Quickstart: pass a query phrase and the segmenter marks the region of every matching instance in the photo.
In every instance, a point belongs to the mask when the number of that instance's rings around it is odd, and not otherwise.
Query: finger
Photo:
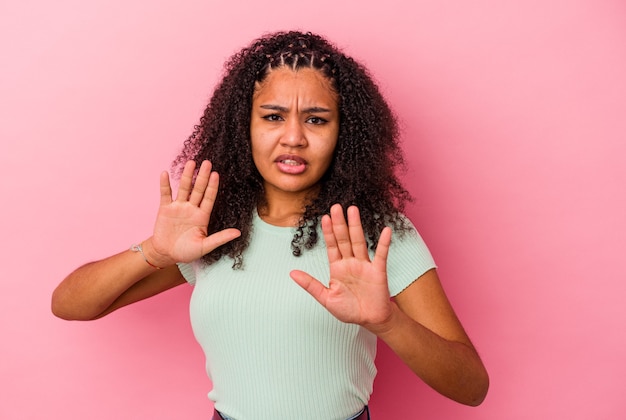
[[[209,175],[202,200],[199,208],[210,215],[213,209],[214,204],[216,199],[219,187],[219,174],[216,172],[211,172]]]
[[[385,227],[381,233],[378,241],[373,261],[373,264],[376,269],[382,272],[386,272],[386,265],[391,241],[392,233],[391,229],[389,227]]]
[[[337,244],[340,253],[343,258],[349,258],[354,256],[348,226],[345,219],[342,206],[338,204],[336,204],[331,207],[330,214],[332,222],[332,228]]]
[[[203,161],[199,170],[189,198],[190,203],[196,206],[200,204],[205,194],[206,189],[209,182],[209,178],[211,173],[211,164],[208,160]]]
[[[241,233],[238,229],[232,228],[222,230],[210,235],[203,240],[202,247],[202,257],[222,245],[226,244],[226,243],[235,239],[241,235]]]
[[[196,166],[195,161],[188,161],[185,165],[181,177],[176,199],[176,201],[187,201],[192,187],[193,181],[193,177],[194,171]]]
[[[325,242],[326,243],[327,255],[330,263],[340,260],[342,257],[338,247],[336,239],[333,231],[331,218],[327,215],[324,215],[321,222],[322,226],[322,230]]]
[[[356,206],[350,206],[347,211],[348,217],[348,228],[352,249],[356,258],[363,260],[369,261],[368,247],[365,238],[361,222],[359,210]]]
[[[299,270],[292,270],[290,273],[290,277],[301,287],[305,290],[316,300],[322,305],[326,308],[326,303],[328,294],[328,290],[323,284],[313,277],[307,273]]]
[[[169,175],[167,171],[163,171],[160,176],[160,205],[164,206],[170,204],[172,201],[172,192],[170,184]]]

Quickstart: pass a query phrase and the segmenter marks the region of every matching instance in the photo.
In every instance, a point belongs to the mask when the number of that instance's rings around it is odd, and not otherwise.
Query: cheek
[[[251,152],[252,158],[254,165],[257,169],[258,171],[259,167],[259,162],[263,162],[262,155],[262,149],[259,148],[259,142],[257,141],[251,141]]]
[[[263,138],[262,131],[255,124],[253,119],[250,126],[250,144],[252,152],[258,151],[262,146],[263,142]]]
[[[260,156],[264,151],[266,142],[264,140],[263,136],[258,134],[254,135],[256,134],[251,134],[250,143],[250,145],[253,157],[258,156]]]
[[[326,168],[329,166],[333,159],[335,151],[336,144],[331,144],[333,145],[329,145],[322,150],[321,153],[324,157],[325,164]]]

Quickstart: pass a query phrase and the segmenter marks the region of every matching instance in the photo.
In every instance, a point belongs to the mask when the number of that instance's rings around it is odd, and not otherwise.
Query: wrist
[[[152,244],[151,238],[137,244],[132,245],[130,249],[140,254],[144,260],[146,264],[155,269],[161,269],[166,267],[172,264],[167,258],[165,258],[157,252]]]
[[[380,322],[374,323],[370,323],[362,326],[382,339],[393,331],[398,324],[401,314],[401,310],[395,302],[390,301],[390,311],[387,317]]]

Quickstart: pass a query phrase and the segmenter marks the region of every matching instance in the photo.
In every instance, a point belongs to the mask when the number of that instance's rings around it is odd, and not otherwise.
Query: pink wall
[[[79,264],[114,253],[149,235],[158,200],[158,172],[165,168],[195,124],[226,57],[261,32],[299,27],[324,33],[369,66],[404,122],[405,149],[411,166],[406,181],[418,199],[409,210],[436,257],[448,293],[491,373],[492,387],[484,405],[474,409],[455,405],[426,388],[383,347],[372,408],[375,419],[614,419],[626,414],[622,385],[626,367],[623,361],[626,229],[626,48],[626,6],[621,0],[521,1],[333,1],[267,3],[251,2],[111,0],[50,2],[22,0],[0,4],[0,136],[2,264],[4,274],[0,286],[0,419],[206,419],[211,406],[205,397],[210,385],[203,372],[203,357],[191,334],[187,316],[187,286],[90,323],[70,323],[55,319],[49,312],[50,293],[63,276]]]

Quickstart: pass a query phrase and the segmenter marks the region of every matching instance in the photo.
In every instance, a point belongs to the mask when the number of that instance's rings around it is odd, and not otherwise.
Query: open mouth
[[[280,163],[287,165],[295,166],[300,164],[302,163],[296,160],[290,159],[284,159],[286,160],[281,160]]]
[[[291,174],[299,174],[305,171],[307,166],[307,162],[302,158],[298,156],[294,155],[280,155],[275,161],[279,170],[284,173]]]

